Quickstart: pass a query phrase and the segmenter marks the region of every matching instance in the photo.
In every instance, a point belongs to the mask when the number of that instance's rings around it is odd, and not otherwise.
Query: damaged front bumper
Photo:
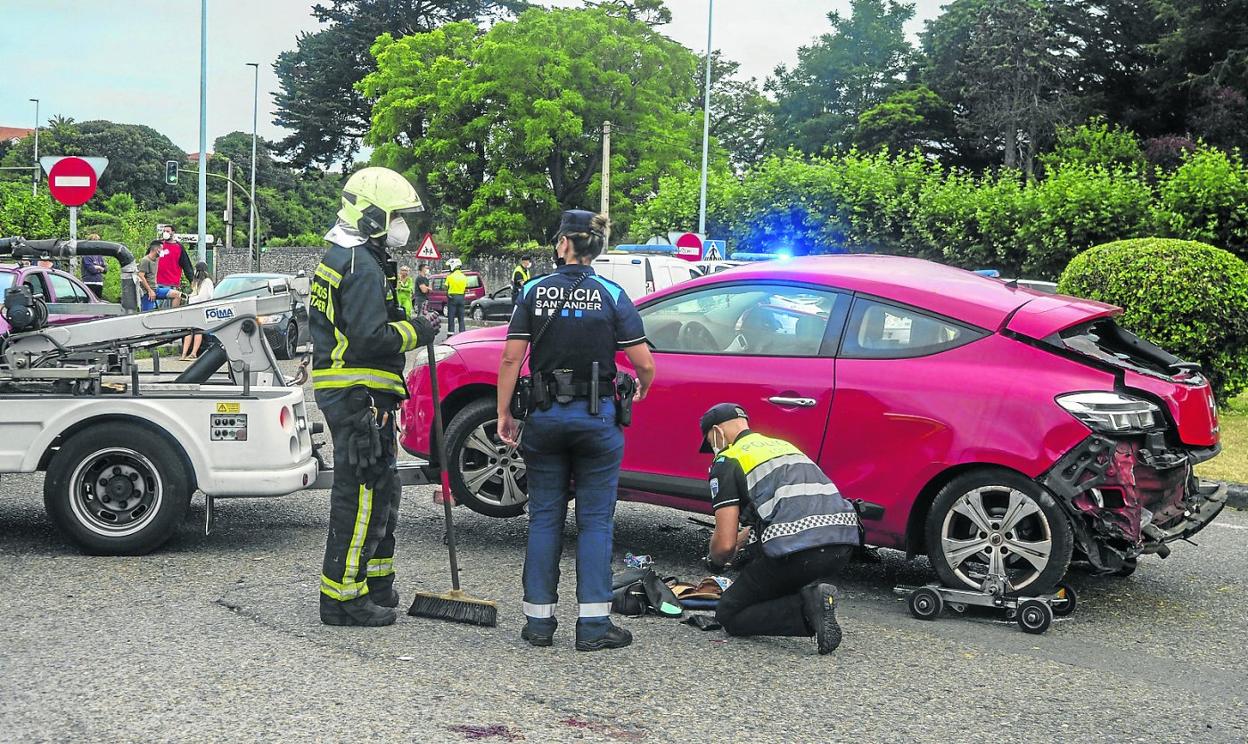
[[[1193,475],[1192,466],[1217,454],[1217,450],[1187,450],[1167,446],[1160,432],[1117,440],[1095,433],[1065,455],[1040,481],[1058,500],[1069,514],[1078,547],[1098,571],[1119,571],[1127,562],[1143,554],[1169,555],[1169,542],[1188,539],[1209,524],[1226,505],[1226,485],[1203,483]]]

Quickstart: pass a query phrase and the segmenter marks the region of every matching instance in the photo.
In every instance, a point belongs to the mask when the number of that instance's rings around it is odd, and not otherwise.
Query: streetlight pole
[[[198,261],[207,262],[206,229],[206,192],[207,184],[206,175],[207,171],[206,138],[207,80],[207,0],[201,0],[201,20],[200,91],[199,151],[198,206],[198,234],[197,239]]]
[[[258,63],[245,63],[254,68],[253,103],[253,129],[250,180],[250,191],[253,196],[250,200],[248,241],[249,253],[252,258],[254,271],[259,271],[259,256],[255,238],[255,218],[256,214],[254,196],[256,189],[257,130],[258,116]]]
[[[40,122],[39,109],[40,99],[35,98],[31,98],[30,101],[35,103],[34,156],[34,168],[32,184],[32,196],[37,196],[37,189],[40,178],[39,153],[39,128]]]
[[[706,215],[708,168],[710,108],[712,53],[712,34],[713,0],[708,0],[708,19],[705,86],[704,101],[704,125],[702,155],[699,219],[699,234],[705,236],[706,232]]]

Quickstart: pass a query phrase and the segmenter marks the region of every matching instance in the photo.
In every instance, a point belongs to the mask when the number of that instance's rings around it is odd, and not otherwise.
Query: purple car
[[[37,266],[18,266],[11,264],[0,264],[0,302],[7,288],[24,285],[30,288],[32,295],[49,303],[78,303],[105,304],[96,296],[77,278],[63,271]],[[103,312],[96,314],[50,314],[49,325],[62,325],[105,317]],[[0,316],[0,336],[7,335],[11,329],[8,322]]]

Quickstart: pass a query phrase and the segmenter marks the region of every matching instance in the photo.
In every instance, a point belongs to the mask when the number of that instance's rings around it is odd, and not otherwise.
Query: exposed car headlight
[[[1059,396],[1055,402],[1094,431],[1105,433],[1136,433],[1150,430],[1156,426],[1160,409],[1149,401],[1113,392],[1081,392]]]
[[[275,315],[268,315],[258,316],[257,319],[260,325],[277,325],[282,323],[287,317],[285,314],[277,314]]]
[[[445,345],[435,345],[434,350],[434,357],[435,363],[439,363],[453,355],[456,351],[453,347]],[[428,354],[424,349],[420,349],[417,353],[411,367],[415,368],[428,365]]]

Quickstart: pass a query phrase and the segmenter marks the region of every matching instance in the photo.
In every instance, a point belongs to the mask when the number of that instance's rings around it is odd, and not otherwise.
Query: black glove
[[[368,407],[350,415],[347,423],[351,430],[346,439],[346,459],[352,473],[358,481],[365,482],[371,479],[383,455],[374,409]]]
[[[419,342],[422,346],[427,344],[436,337],[441,327],[442,321],[442,315],[435,313],[415,314],[411,322],[417,333]]]

